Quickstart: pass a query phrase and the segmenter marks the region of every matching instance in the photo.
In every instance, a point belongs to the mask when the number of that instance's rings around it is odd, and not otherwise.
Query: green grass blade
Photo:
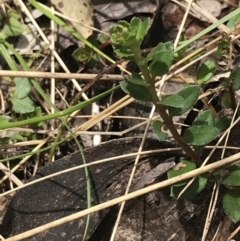
[[[237,9],[227,15],[221,19],[211,25],[190,39],[186,41],[174,50],[177,52],[190,44],[200,38],[216,28],[222,24],[229,20],[235,16],[240,13],[240,8],[237,8]]]
[[[54,113],[39,117],[36,117],[31,119],[7,123],[8,124],[3,124],[0,126],[0,130],[8,129],[9,128],[18,127],[26,125],[29,125],[44,121],[50,120],[55,118],[59,118],[66,115],[73,113],[75,111],[79,110],[96,101],[110,94],[120,88],[120,86],[117,86],[96,96],[91,98],[91,99],[78,104],[68,108],[62,111],[59,111]]]
[[[70,134],[73,138],[77,144],[77,145],[82,157],[83,163],[86,164],[86,160],[83,151],[83,149],[80,144],[76,137],[73,133],[70,127],[68,127],[67,122],[67,121],[69,114],[68,115],[61,118],[63,125],[69,130]],[[40,86],[35,79],[31,79],[31,81],[33,85],[43,98],[53,107],[55,111],[59,111],[58,110],[52,103],[49,98],[44,92]],[[89,209],[91,206],[91,187],[89,174],[88,169],[87,167],[84,168],[85,172],[87,189],[87,205]],[[29,71],[29,68],[27,64],[24,60],[21,55],[20,56],[16,50],[7,42],[5,40],[5,45],[14,52],[15,55],[18,59],[22,66],[24,70]],[[88,215],[87,218],[85,231],[84,238],[89,226],[90,220],[90,215]],[[53,153],[55,149],[55,144],[52,148],[51,154],[52,153]],[[56,144],[56,142],[53,143]]]
[[[107,60],[112,63],[115,63],[115,61],[101,51],[90,43],[90,42],[86,40],[83,36],[68,25],[62,20],[58,17],[53,14],[47,9],[45,8],[35,0],[28,0],[30,4],[40,11],[49,18],[51,19],[57,24],[62,27],[78,39],[83,43],[89,47],[97,53]]]
[[[6,61],[8,65],[11,70],[16,71],[18,70],[17,66],[11,55],[9,53],[5,46],[4,42],[1,42],[0,45],[0,51],[2,56]]]

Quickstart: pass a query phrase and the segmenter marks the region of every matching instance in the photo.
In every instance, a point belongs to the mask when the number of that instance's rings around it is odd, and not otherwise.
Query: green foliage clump
[[[164,130],[165,127],[169,129],[175,140],[189,156],[190,160],[183,160],[174,168],[168,171],[168,178],[172,178],[196,169],[200,159],[196,151],[192,150],[191,146],[196,150],[201,149],[219,136],[220,132],[229,126],[229,120],[225,117],[216,117],[211,110],[206,110],[200,113],[198,117],[193,122],[191,126],[187,128],[182,137],[179,135],[174,126],[172,118],[183,114],[192,109],[199,97],[201,92],[201,85],[205,83],[214,75],[216,68],[215,63],[210,60],[203,63],[198,69],[196,76],[196,84],[190,85],[186,85],[184,89],[175,94],[167,95],[161,99],[157,96],[155,85],[155,77],[162,76],[167,73],[174,59],[184,55],[186,48],[182,48],[181,52],[175,53],[172,42],[160,43],[144,57],[141,52],[141,43],[148,30],[149,23],[149,19],[142,21],[137,18],[133,18],[129,23],[125,21],[119,21],[117,25],[111,27],[110,32],[110,39],[116,54],[121,58],[133,61],[138,65],[141,73],[134,73],[119,84],[123,91],[127,94],[138,100],[147,102],[151,102],[155,105],[156,110],[163,120],[155,120],[152,124],[152,129],[156,135],[160,140],[165,140],[168,135]],[[227,168],[227,175],[222,176],[219,172],[215,175],[221,183],[227,186],[236,188],[228,191],[224,197],[223,202],[224,212],[235,222],[240,221],[240,216],[235,207],[239,207],[240,199],[238,189],[240,186],[240,171],[239,166],[234,166]],[[230,108],[234,107],[233,98],[228,97],[230,92],[240,89],[240,69],[235,69],[230,76],[223,81],[223,85],[226,89],[227,99],[222,95],[221,100],[222,106],[226,108]],[[199,193],[205,188],[209,176],[205,174],[197,176],[181,197],[191,197]],[[176,198],[187,185],[189,180],[187,180],[176,184],[171,187],[171,195]]]

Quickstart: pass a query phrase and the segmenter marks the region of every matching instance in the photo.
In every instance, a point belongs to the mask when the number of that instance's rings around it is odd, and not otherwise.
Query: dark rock
[[[211,193],[207,188],[203,193],[192,200],[175,200],[170,197],[169,190],[166,188],[132,200],[127,202],[123,216],[115,240],[119,241],[142,240],[147,241],[184,240],[199,241],[201,237]],[[86,184],[84,170],[79,169],[33,185],[19,191],[13,198],[8,207],[0,232],[6,238],[18,234],[39,226],[77,212],[87,208],[86,197]],[[134,158],[122,158],[124,159],[104,163],[104,164],[92,166],[89,169],[92,187],[92,206],[123,195],[130,174]],[[138,151],[141,138],[124,138],[117,140],[111,141],[89,149],[84,152],[87,162],[93,162],[105,158],[134,152]],[[44,240],[52,241],[82,240],[85,227],[86,218],[82,218],[64,224],[23,240],[39,241]],[[103,210],[92,215],[89,228],[87,240],[92,241],[109,240],[117,213],[118,205],[108,210]],[[82,164],[81,153],[74,153],[43,168],[32,180],[69,168]],[[170,157],[180,155],[180,152],[164,152],[166,153],[157,154],[146,157],[141,157],[138,170],[134,179],[134,184],[146,173],[162,161]],[[144,150],[172,147],[172,143],[147,140]],[[220,220],[224,217],[219,208],[213,222],[208,240],[212,238]]]

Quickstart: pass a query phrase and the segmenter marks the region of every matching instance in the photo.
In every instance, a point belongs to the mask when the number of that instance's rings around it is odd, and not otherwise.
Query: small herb
[[[163,120],[155,120],[152,124],[152,129],[159,140],[165,140],[168,135],[164,129],[168,129],[171,133],[174,139],[188,156],[190,160],[181,161],[177,166],[168,171],[168,179],[196,169],[197,165],[201,165],[201,160],[198,154],[191,147],[197,150],[201,149],[212,141],[217,138],[221,131],[229,126],[230,120],[226,117],[217,116],[215,112],[211,110],[206,110],[200,113],[193,122],[191,126],[187,128],[182,137],[179,135],[173,123],[173,117],[178,116],[192,109],[198,99],[201,92],[201,85],[207,82],[213,75],[216,69],[215,62],[210,60],[203,63],[199,68],[196,74],[196,85],[186,85],[184,89],[175,94],[168,95],[159,100],[155,86],[155,77],[164,75],[168,72],[174,58],[185,55],[186,48],[178,49],[177,55],[174,51],[172,42],[160,43],[149,52],[147,56],[143,56],[140,49],[141,43],[148,29],[149,19],[142,21],[137,18],[133,18],[131,22],[119,21],[117,25],[111,27],[110,32],[110,38],[115,52],[120,58],[133,61],[138,65],[141,73],[134,73],[125,80],[120,83],[122,90],[127,94],[138,100],[147,102],[151,102],[155,105],[156,110]],[[223,204],[225,213],[235,222],[240,221],[240,213],[235,211],[240,209],[240,193],[238,189],[240,185],[239,179],[240,175],[239,166],[235,166],[227,168],[227,174],[222,176],[219,171],[214,174],[223,185],[234,187],[234,189],[229,190],[224,197]],[[234,108],[235,101],[233,91],[240,89],[240,69],[234,69],[230,76],[221,83],[225,89],[221,95],[220,101],[222,105],[227,108]],[[208,179],[208,175],[199,175],[195,179],[183,194],[182,197],[191,197],[202,191],[205,187]],[[181,191],[185,188],[189,180],[175,184],[171,188],[171,196],[177,197]],[[221,54],[226,48],[225,43],[219,43],[218,54]]]

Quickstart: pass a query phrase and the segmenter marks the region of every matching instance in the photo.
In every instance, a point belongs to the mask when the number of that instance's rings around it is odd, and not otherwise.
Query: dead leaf
[[[118,20],[123,19],[129,16],[133,16],[141,13],[148,14],[154,14],[157,9],[157,1],[153,0],[127,0],[129,1],[119,0],[110,1],[102,0],[92,0],[95,10],[95,17],[99,26],[98,27],[103,31],[108,32],[111,25],[115,24],[117,19]]]
[[[219,1],[215,0],[198,0],[197,2],[200,6],[206,10],[216,18],[220,16],[222,9],[226,8],[228,5]],[[197,12],[195,10],[194,13],[195,13],[197,18],[202,21],[208,21],[207,19]]]
[[[91,29],[84,26],[88,26],[93,27],[93,6],[91,0],[50,0],[57,10],[67,17],[74,20],[75,21],[71,21],[72,26],[81,34],[82,34],[84,38],[88,38],[92,33]]]

